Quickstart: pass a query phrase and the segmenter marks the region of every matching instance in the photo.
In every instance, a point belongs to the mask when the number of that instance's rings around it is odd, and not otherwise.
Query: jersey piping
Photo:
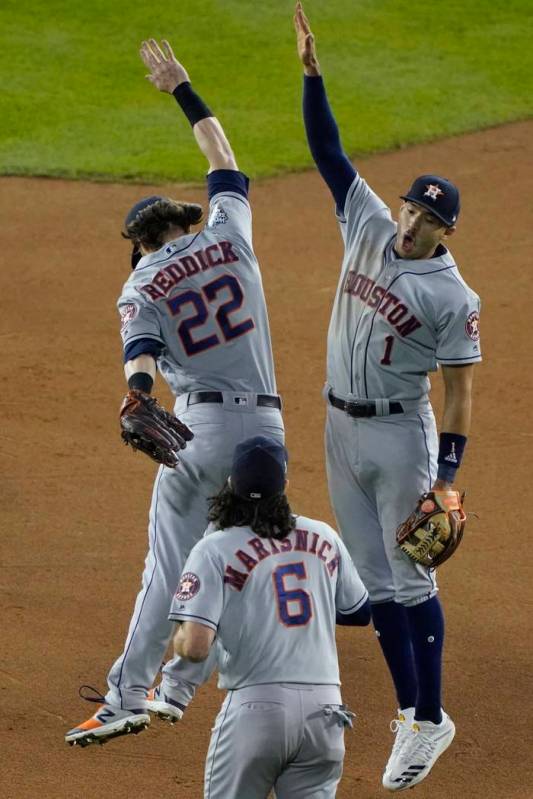
[[[189,613],[183,612],[178,613],[172,613],[168,615],[169,620],[176,621],[181,621],[184,619],[181,617],[185,617],[193,619],[198,619],[210,625],[215,631],[218,630],[218,626],[215,622],[208,618],[200,615]]]
[[[163,344],[165,343],[163,339],[155,334],[151,333],[141,333],[131,337],[127,341],[128,345],[131,344],[140,339],[148,339],[155,340]]]
[[[359,609],[362,604],[367,600],[369,596],[367,590],[365,592],[359,601],[349,608],[345,609],[337,608],[337,612],[344,615],[348,615]]]
[[[170,258],[174,257],[177,253],[182,252],[192,246],[197,237],[200,236],[203,231],[198,231],[200,232],[196,233],[189,243],[180,249],[177,250],[173,250],[171,254],[159,260],[151,262],[140,267],[138,266],[136,267],[135,272],[139,272],[147,268],[155,266],[162,263]]]
[[[373,314],[365,348],[363,373],[364,379],[365,395],[368,399],[367,363],[368,349],[375,319],[381,303],[379,303]],[[444,267],[428,272],[421,274],[417,272],[403,272],[395,277],[393,279],[387,287],[387,293],[394,283],[402,277],[406,275],[413,275],[418,277],[422,277],[435,274],[446,270],[453,269],[456,265]],[[351,383],[352,392],[353,390],[353,384]]]
[[[438,362],[450,362],[461,363],[468,360],[475,360],[479,362],[480,358],[479,354],[472,356],[468,356],[461,358],[456,359],[448,358],[437,358]]]
[[[233,691],[229,695],[228,703],[225,711],[224,716],[219,729],[216,743],[214,749],[210,772],[208,781],[207,792],[207,799],[211,796],[211,786],[212,778],[216,757],[218,746],[223,728],[233,697]]]
[[[420,422],[424,439],[424,443],[427,457],[427,464],[428,486],[428,491],[432,490],[431,489],[431,472],[430,467],[431,459],[427,441],[427,437],[423,420],[419,413],[417,416]]]
[[[124,654],[117,683],[117,689],[121,698],[121,705],[123,699],[122,695],[121,684],[122,676],[125,662],[139,624],[145,602],[151,587],[158,567],[157,548],[158,529],[157,528],[157,508],[159,497],[159,493],[160,483],[164,473],[162,467],[158,477],[156,492],[156,498],[154,512],[155,523],[154,530],[154,541],[153,545],[154,559],[154,564],[150,580],[141,604],[135,626]]]

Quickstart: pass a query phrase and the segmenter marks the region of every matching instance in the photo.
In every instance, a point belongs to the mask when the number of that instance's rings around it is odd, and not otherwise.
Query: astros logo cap
[[[402,199],[414,202],[424,207],[437,217],[448,227],[452,226],[456,223],[460,209],[460,197],[458,188],[448,179],[436,175],[428,174],[415,179],[407,194],[401,195]]]
[[[286,448],[273,438],[262,436],[256,436],[241,443],[235,448],[231,474],[231,486],[234,493],[243,499],[252,500],[259,500],[283,493],[285,485],[288,460],[288,454]]]

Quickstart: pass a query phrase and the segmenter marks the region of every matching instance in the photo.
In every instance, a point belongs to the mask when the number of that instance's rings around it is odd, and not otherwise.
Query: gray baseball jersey
[[[374,399],[418,400],[426,396],[431,386],[426,373],[437,370],[437,365],[471,364],[481,360],[479,341],[479,298],[462,279],[451,254],[444,247],[440,256],[425,260],[405,260],[397,257],[393,249],[396,225],[387,206],[369,187],[363,178],[357,175],[347,194],[343,215],[338,217],[345,248],[345,253],[328,333],[327,382],[338,395]]]
[[[174,394],[209,389],[275,394],[276,390],[267,313],[259,266],[252,247],[251,209],[247,199],[239,193],[223,192],[211,198],[207,224],[199,233],[183,236],[164,245],[161,249],[142,258],[124,286],[118,305],[122,320],[121,334],[125,347],[143,339],[152,339],[165,346],[158,360],[158,367]]]
[[[340,537],[325,523],[299,516],[294,530],[283,540],[258,538],[248,527],[235,527],[206,535],[191,551],[168,617],[175,621],[194,621],[212,628],[217,632],[219,687],[231,690],[264,683],[340,684],[335,637],[336,609],[341,613],[353,613],[366,601],[368,594]]]
[[[398,258],[394,251],[396,226],[386,205],[357,174],[348,192],[342,215],[338,215],[345,251],[328,334],[327,383],[339,397],[401,401],[405,413],[356,419],[327,403],[326,460],[330,496],[340,530],[374,603],[392,600],[409,605],[436,593],[435,573],[408,560],[396,545],[396,527],[408,516],[422,492],[430,490],[435,479],[438,444],[437,427],[428,397],[430,383],[427,374],[441,365],[471,364],[481,360],[479,341],[479,299],[461,277],[451,254],[442,246],[435,258],[410,260]]]
[[[153,340],[164,347],[158,358],[158,367],[177,397],[174,412],[194,432],[194,438],[180,455],[180,462],[174,470],[161,466],[154,483],[149,523],[149,547],[142,580],[123,651],[109,672],[106,703],[116,708],[144,708],[147,694],[160,670],[162,674],[161,691],[184,706],[209,674],[208,666],[174,658],[161,666],[173,626],[168,619],[168,609],[189,552],[206,530],[208,499],[218,492],[229,475],[235,446],[244,439],[258,435],[271,436],[283,443],[284,429],[277,396],[267,315],[259,267],[252,249],[251,213],[245,190],[246,178],[240,173],[215,171],[208,176],[208,188],[212,195],[207,226],[197,235],[186,235],[164,246],[161,250],[140,260],[125,286],[118,304],[122,319],[122,337],[128,354]],[[189,393],[207,390],[211,395],[203,403]]]

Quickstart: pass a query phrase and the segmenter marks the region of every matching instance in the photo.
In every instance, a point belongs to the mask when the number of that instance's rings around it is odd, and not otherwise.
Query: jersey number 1
[[[383,356],[380,362],[383,365],[391,365],[391,354],[394,342],[394,335],[389,335],[385,337],[385,351]]]
[[[281,622],[286,626],[306,626],[312,616],[311,595],[302,589],[286,589],[285,578],[292,575],[298,580],[305,580],[307,576],[305,566],[303,562],[280,565],[273,573],[274,586],[277,596],[279,617]]]

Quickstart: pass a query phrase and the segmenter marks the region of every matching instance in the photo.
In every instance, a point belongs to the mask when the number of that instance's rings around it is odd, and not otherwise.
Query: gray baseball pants
[[[108,675],[108,692],[104,701],[112,706],[135,709],[144,707],[147,690],[151,688],[158,674],[175,626],[168,619],[169,609],[187,557],[193,546],[203,535],[207,525],[208,498],[218,493],[230,473],[234,448],[240,441],[256,435],[265,435],[283,441],[284,431],[281,413],[276,408],[256,406],[256,395],[224,392],[224,403],[202,403],[187,405],[187,393],[178,398],[174,412],[194,433],[194,438],[180,454],[180,462],[175,469],[160,467],[155,481],[149,519],[149,546],[142,578],[142,585],[137,597],[123,652],[113,665]],[[165,665],[163,672],[164,691],[186,706],[194,694],[195,688],[206,680],[214,667],[214,658],[198,665],[175,657]]]
[[[335,796],[342,773],[344,754],[344,720],[337,710],[342,707],[339,687],[334,685],[319,685],[282,683],[251,686],[228,692],[213,727],[206,763],[204,790],[204,799],[267,799],[273,789],[276,799],[330,799]]]
[[[431,406],[427,404],[408,413],[372,418],[353,418],[343,411],[328,404],[325,441],[327,474],[330,497],[340,532],[373,602],[395,601],[409,606],[426,600],[438,590],[434,572],[412,562],[401,552],[396,542],[396,529],[414,509],[421,494],[429,490],[436,476],[438,441],[435,421]]]

